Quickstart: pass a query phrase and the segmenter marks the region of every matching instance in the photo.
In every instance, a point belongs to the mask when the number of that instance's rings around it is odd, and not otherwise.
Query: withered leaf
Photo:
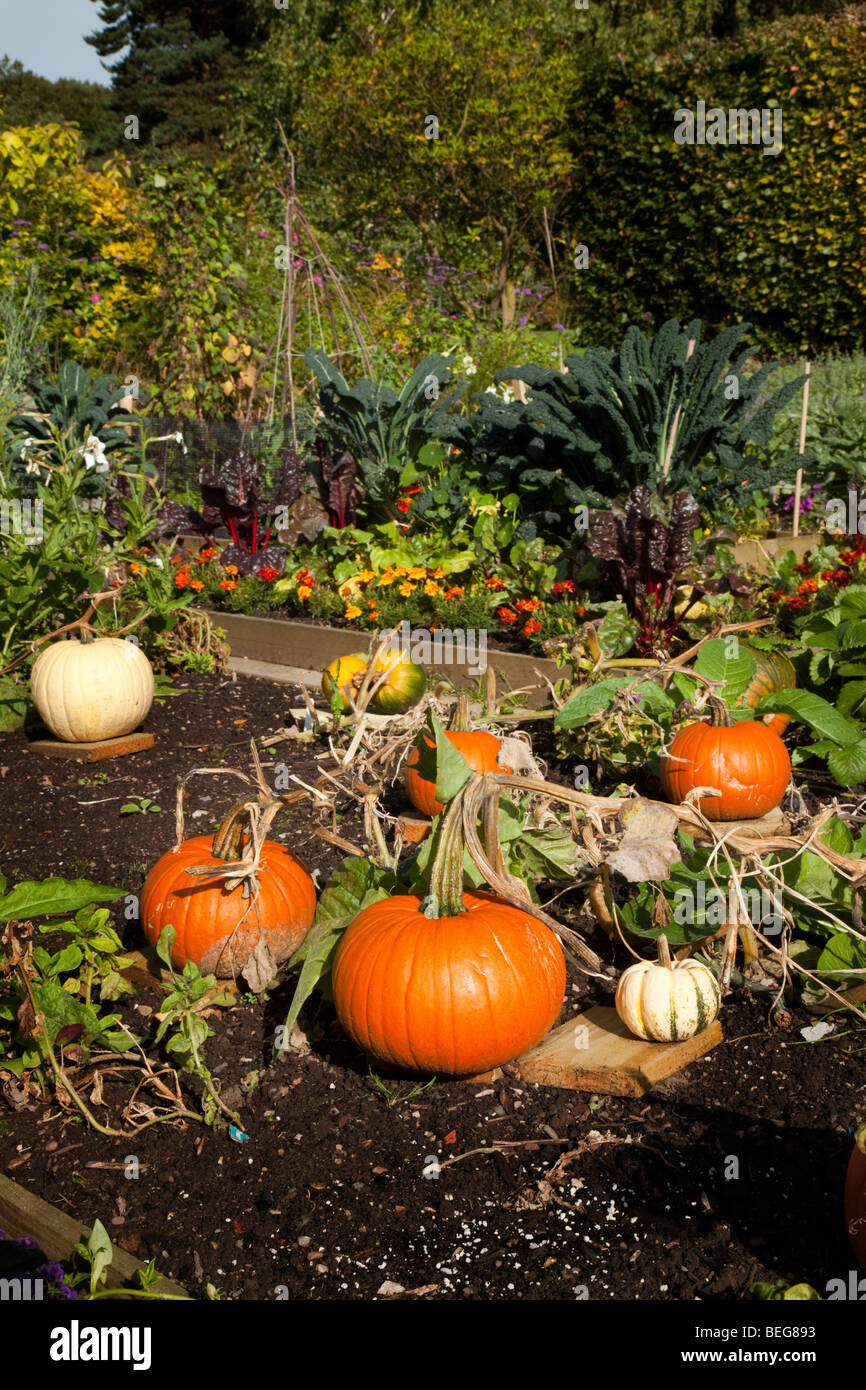
[[[669,878],[671,866],[682,859],[676,837],[677,817],[673,810],[657,805],[651,805],[641,800],[636,805],[625,810],[622,815],[624,834],[617,849],[607,857],[610,867],[631,882],[663,881]]]

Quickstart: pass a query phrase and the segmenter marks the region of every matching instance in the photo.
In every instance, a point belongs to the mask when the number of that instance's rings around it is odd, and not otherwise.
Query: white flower
[[[181,445],[183,449],[184,454],[188,453],[188,450],[184,442],[182,433],[179,431],[177,431],[174,437],[177,443]]]
[[[40,467],[38,463],[34,461],[28,461],[25,468],[25,474],[29,475],[34,474],[38,475],[40,471]]]
[[[159,568],[163,568],[163,561],[157,557],[152,558],[152,562],[155,566]]]
[[[89,469],[96,465],[96,473],[102,473],[108,471],[108,463],[105,453],[103,443],[97,436],[91,435],[88,439],[84,451],[85,468]]]
[[[462,368],[466,375],[471,376],[476,374],[477,370],[477,366],[471,355],[465,354],[462,359]]]

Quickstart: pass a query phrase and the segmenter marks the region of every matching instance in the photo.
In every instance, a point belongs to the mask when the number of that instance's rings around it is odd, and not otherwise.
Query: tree
[[[307,168],[325,169],[356,218],[403,215],[422,231],[431,250],[438,251],[440,235],[469,237],[481,251],[492,283],[492,310],[506,302],[510,270],[517,259],[544,247],[574,164],[564,132],[564,114],[575,77],[574,47],[553,40],[547,17],[516,13],[504,24],[497,6],[482,3],[474,11],[452,3],[438,3],[425,20],[418,6],[385,10],[363,3],[353,8],[349,21],[354,37],[351,54],[336,50],[313,90],[306,90],[298,121],[302,179]]]
[[[51,81],[28,70],[18,61],[5,56],[0,61],[0,128],[56,124],[73,121],[79,126],[88,149],[92,149],[105,120],[110,96],[108,89],[96,83],[67,79]]]
[[[197,148],[203,155],[212,157],[217,153],[223,128],[234,118],[230,98],[239,80],[244,58],[260,40],[270,20],[269,11],[255,0],[180,0],[170,5],[163,0],[92,0],[100,6],[99,17],[104,27],[86,39],[105,61],[113,79],[113,105],[119,117],[138,116],[141,140],[161,146],[176,144]]]

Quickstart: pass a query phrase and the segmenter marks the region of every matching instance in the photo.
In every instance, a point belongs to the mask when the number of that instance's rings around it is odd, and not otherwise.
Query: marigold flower
[[[514,605],[518,613],[531,613],[541,607],[541,601],[536,597],[531,599],[522,599],[517,601]]]
[[[362,583],[367,583],[376,577],[374,571],[362,569],[357,576],[358,581]]]
[[[258,571],[258,578],[267,583],[274,582],[279,576],[279,572],[276,568],[269,566],[265,566]]]
[[[798,587],[797,592],[801,594],[809,594],[817,592],[818,584],[816,580],[811,578],[802,581]]]
[[[415,591],[416,586],[406,581],[399,586],[399,593],[402,595],[407,597]]]
[[[132,574],[135,575],[145,574],[147,571],[147,567],[132,562],[129,567]]]
[[[522,629],[524,635],[530,636],[537,632],[541,629],[542,624],[537,620],[529,618]]]
[[[362,615],[362,609],[355,605],[349,605],[346,610],[344,616],[348,620],[353,620]]]
[[[184,570],[177,571],[175,578],[175,587],[184,588],[188,585],[190,578],[188,572]]]
[[[812,567],[809,563],[802,562],[797,564],[793,567],[794,573],[807,575],[811,573]]]
[[[463,598],[465,594],[465,588],[461,586],[453,585],[444,592],[444,597],[446,600]],[[425,586],[425,592],[428,590]]]
[[[220,582],[220,589],[231,592],[236,589],[237,585],[234,580],[225,580]]]
[[[495,576],[486,579],[484,582],[487,589],[495,592],[503,590],[506,588],[505,582],[499,576]]]
[[[585,613],[585,607],[582,605],[578,605],[576,609],[577,614],[582,617]]]
[[[313,591],[309,585],[300,585],[297,590],[297,596],[300,601],[305,601],[309,598]]]
[[[170,562],[173,566],[178,566],[185,563],[183,554],[178,553],[173,555],[172,556]]]
[[[225,573],[228,575],[237,575],[239,571],[237,566],[231,565],[226,565],[225,568]]]
[[[409,572],[406,566],[397,566],[394,570],[394,574],[399,577],[406,577]]]
[[[204,564],[213,559],[217,552],[215,547],[203,547],[198,556],[199,563]]]
[[[518,615],[510,608],[504,607],[497,610],[497,616],[503,625],[512,625],[518,621]]]
[[[787,599],[787,606],[792,609],[798,610],[807,606],[807,599],[802,596],[794,596]]]
[[[386,571],[379,577],[378,584],[381,586],[389,586],[394,583],[396,577],[394,573],[390,571]]]
[[[430,571],[432,578],[437,579],[441,579],[445,577],[445,571],[438,567]]]
[[[396,509],[402,513],[406,513],[410,509],[411,503],[410,499],[406,498],[401,498],[396,501]]]
[[[564,594],[574,594],[574,583],[570,580],[555,582],[552,590],[553,596],[560,596]]]
[[[424,593],[429,596],[437,596],[440,592],[440,585],[429,579],[424,585]],[[463,591],[459,589],[459,595],[462,596]],[[449,594],[453,592],[449,590]]]
[[[205,587],[203,582],[199,580],[191,580],[189,586],[192,589],[197,592],[202,591]]]
[[[414,566],[409,569],[408,576],[410,579],[419,580],[425,578],[427,573],[426,568],[422,567]]]

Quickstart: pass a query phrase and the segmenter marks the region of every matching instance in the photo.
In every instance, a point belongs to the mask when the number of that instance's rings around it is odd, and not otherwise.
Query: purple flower
[[[563,325],[559,323],[555,323],[553,327],[555,331],[564,332],[566,331]]]
[[[93,292],[90,297],[90,303],[95,304],[101,302],[102,296],[97,292]]]
[[[528,321],[527,316],[520,316],[518,321],[519,321],[520,326],[526,326]]]
[[[40,241],[37,245],[37,249],[48,251],[51,247],[46,243]]]

